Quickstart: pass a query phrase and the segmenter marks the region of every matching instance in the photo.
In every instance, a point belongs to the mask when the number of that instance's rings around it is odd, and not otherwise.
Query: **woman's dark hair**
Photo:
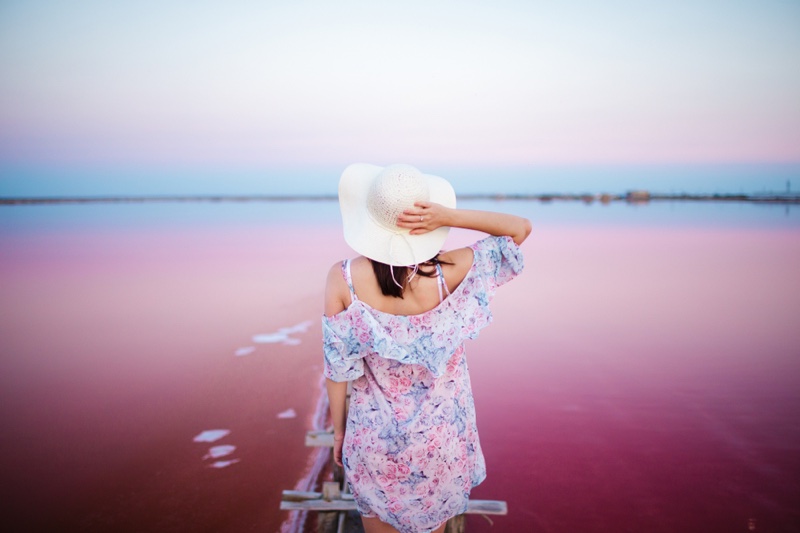
[[[383,295],[392,297],[403,298],[403,291],[407,284],[410,268],[406,266],[392,266],[369,259]],[[451,265],[452,263],[440,260],[438,253],[435,257],[418,265],[417,275],[431,278],[437,276],[436,265]],[[423,267],[429,267],[424,271]]]

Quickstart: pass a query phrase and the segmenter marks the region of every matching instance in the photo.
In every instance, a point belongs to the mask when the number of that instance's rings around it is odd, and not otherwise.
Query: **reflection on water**
[[[281,489],[309,489],[325,459],[302,446],[305,430],[325,427],[320,389],[321,355],[319,323],[325,274],[335,261],[351,255],[341,239],[336,203],[13,206],[0,208],[0,406],[6,431],[0,439],[5,482],[2,495],[20,529],[78,529],[88,531],[192,531],[213,526],[216,532],[298,527],[303,519],[277,510]],[[726,204],[588,205],[510,202],[463,202],[464,207],[501,209],[530,217],[535,231],[523,247],[527,270],[494,300],[494,323],[467,347],[489,479],[475,490],[475,498],[507,500],[510,513],[491,526],[480,517],[468,519],[468,531],[797,531],[800,525],[796,494],[800,493],[800,279],[800,219],[795,208]],[[470,243],[476,235],[453,230],[448,246]]]

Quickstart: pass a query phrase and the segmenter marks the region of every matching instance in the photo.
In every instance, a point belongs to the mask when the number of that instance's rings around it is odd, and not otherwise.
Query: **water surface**
[[[0,404],[5,430],[1,438],[5,522],[21,530],[146,531],[277,531],[287,515],[278,510],[280,491],[294,486],[307,470],[310,453],[301,445],[318,397],[321,366],[319,321],[323,281],[330,264],[351,254],[341,240],[336,202],[3,206],[0,210]],[[796,208],[710,203],[595,204],[508,202],[463,202],[464,207],[497,209],[523,214],[534,222],[534,233],[524,245],[526,273],[499,292],[494,304],[495,322],[467,347],[489,477],[473,494],[478,498],[507,500],[510,512],[490,526],[482,517],[469,517],[469,531],[797,531],[800,527],[800,392],[800,217]],[[471,243],[478,235],[454,230],[449,246]],[[259,342],[282,332],[293,342]]]

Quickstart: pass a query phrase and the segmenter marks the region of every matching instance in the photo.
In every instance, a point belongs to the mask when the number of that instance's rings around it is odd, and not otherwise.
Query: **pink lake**
[[[335,203],[228,205],[4,207],[0,213],[0,380],[3,522],[16,531],[279,531],[289,514],[278,510],[281,490],[292,488],[306,474],[311,452],[302,445],[319,396],[321,297],[325,273],[332,263],[350,254],[341,238]],[[695,218],[643,224],[628,214],[612,222],[592,220],[626,207],[591,206],[581,220],[552,217],[553,208],[533,203],[487,203],[487,207],[520,212],[534,221],[534,233],[524,245],[526,273],[499,292],[493,306],[496,321],[467,347],[480,429],[489,475],[473,497],[508,501],[509,516],[468,519],[468,532],[677,531],[799,531],[800,522],[800,224],[722,223]],[[217,429],[230,431],[215,442],[194,442],[200,432]],[[451,246],[470,243],[476,235],[454,231]],[[258,343],[253,337],[270,338],[294,327],[282,342]]]

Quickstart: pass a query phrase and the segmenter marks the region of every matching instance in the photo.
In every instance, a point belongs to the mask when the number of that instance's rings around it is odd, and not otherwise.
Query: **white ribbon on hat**
[[[403,241],[411,252],[412,257],[416,259],[414,255],[414,250],[409,241],[407,233],[395,232],[389,240],[389,256],[393,263],[393,255],[395,237],[401,237]],[[407,279],[407,283],[410,283],[417,273],[419,268],[418,262],[413,265],[413,270],[411,274]],[[390,263],[390,272],[394,283],[402,290],[404,287],[398,283],[394,275],[393,267]],[[408,268],[412,266],[410,265],[405,267]]]

